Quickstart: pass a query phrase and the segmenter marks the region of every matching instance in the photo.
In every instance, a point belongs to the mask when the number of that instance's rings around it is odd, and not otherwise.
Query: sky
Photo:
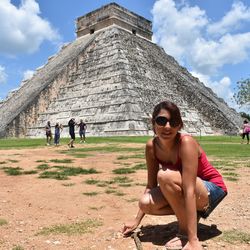
[[[0,0],[0,100],[6,98],[9,92],[20,87],[23,80],[30,78],[36,69],[45,64],[49,57],[57,53],[63,45],[76,39],[75,32],[75,19],[110,2],[114,2],[152,21],[153,29],[153,42],[164,48],[165,52],[175,58],[178,62],[207,86],[211,88],[217,95],[225,100],[229,106],[239,111],[245,111],[243,107],[238,107],[233,100],[237,81],[250,77],[250,0],[244,0],[126,0],[112,1],[101,0]]]

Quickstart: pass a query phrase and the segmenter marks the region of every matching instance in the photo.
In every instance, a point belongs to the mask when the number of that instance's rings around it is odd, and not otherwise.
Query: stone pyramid
[[[145,135],[152,134],[150,118],[153,108],[160,100],[170,100],[178,104],[181,110],[185,125],[184,130],[190,134],[199,135],[232,133],[237,133],[241,123],[240,115],[228,106],[222,99],[217,97],[213,92],[176,62],[174,58],[166,54],[163,49],[151,42],[152,30],[151,22],[140,16],[114,3],[111,3],[77,19],[77,39],[65,46],[55,55],[49,58],[47,64],[38,69],[32,78],[22,83],[20,88],[11,94],[4,102],[0,103],[0,135],[14,137],[43,137],[45,122],[50,121],[53,127],[57,121],[67,128],[68,120],[73,117],[78,121],[82,118],[87,125],[88,135],[99,136],[128,135]],[[68,129],[64,128],[63,136],[68,135]]]

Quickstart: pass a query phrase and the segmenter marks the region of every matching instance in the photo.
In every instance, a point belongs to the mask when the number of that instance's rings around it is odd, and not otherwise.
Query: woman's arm
[[[182,140],[180,152],[180,156],[182,160],[182,182],[184,195],[185,209],[186,213],[187,229],[188,239],[190,243],[193,242],[198,241],[197,234],[197,219],[196,196],[196,183],[198,164],[199,151],[199,147],[196,141],[191,137],[186,137]]]
[[[157,186],[157,179],[158,165],[155,159],[154,154],[153,141],[152,139],[147,142],[146,146],[145,153],[147,168],[147,173],[148,173],[146,189],[145,188],[144,194],[148,193],[152,188]],[[123,234],[126,235],[130,233],[135,229],[136,229],[145,215],[145,213],[139,208],[136,216],[135,219],[124,224],[122,231]]]

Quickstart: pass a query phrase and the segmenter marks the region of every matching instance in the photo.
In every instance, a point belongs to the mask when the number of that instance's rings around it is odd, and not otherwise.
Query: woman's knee
[[[144,213],[149,214],[150,212],[151,206],[150,195],[151,194],[147,193],[143,195],[139,201],[139,207]]]
[[[167,170],[159,170],[157,176],[157,180],[160,186],[163,185],[170,185],[174,182],[173,173],[172,175],[171,171]]]
[[[177,193],[182,193],[182,184],[181,176],[179,171],[165,170],[167,171],[160,170],[158,173],[157,178],[159,185],[162,190],[164,190],[163,192]]]

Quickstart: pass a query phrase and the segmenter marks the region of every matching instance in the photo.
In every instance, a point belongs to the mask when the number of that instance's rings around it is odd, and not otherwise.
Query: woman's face
[[[171,139],[175,138],[176,135],[180,129],[180,125],[176,125],[176,121],[171,118],[170,112],[164,109],[161,109],[155,120],[154,129],[156,134],[159,138],[166,139]]]

